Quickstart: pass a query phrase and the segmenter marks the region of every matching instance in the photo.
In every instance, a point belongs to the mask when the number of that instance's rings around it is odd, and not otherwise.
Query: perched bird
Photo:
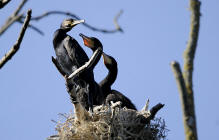
[[[84,22],[84,20],[66,19],[62,22],[62,23],[59,29],[56,30],[54,34],[53,42],[54,48],[58,62],[67,77],[71,74],[78,68],[85,64],[89,59],[87,55],[75,39],[67,34],[73,27],[79,24]],[[77,92],[85,92],[85,90],[80,90],[89,87],[87,94],[88,98],[88,105],[85,107],[88,111],[88,107],[91,111],[93,107],[93,103],[92,98],[93,100],[92,94],[95,90],[95,87],[93,81],[94,81],[94,77],[93,70],[86,70],[77,77],[72,80],[71,83],[68,83],[69,85],[77,87],[78,90],[75,91],[75,97],[77,96]],[[75,98],[71,98],[74,99],[75,101]]]
[[[93,105],[100,105],[102,104],[104,100],[103,93],[98,83],[97,84],[95,80],[93,80],[92,83],[90,83],[94,88],[92,89],[96,89],[92,91],[93,101]],[[88,37],[82,34],[79,35],[82,37],[82,38],[85,46],[90,48],[94,52],[99,48],[101,48],[102,51],[102,44],[97,38],[93,37]],[[98,57],[97,55],[96,61],[95,61],[93,66],[95,66],[98,62],[100,60],[102,52]],[[92,67],[88,70],[90,71],[93,71],[94,67]]]
[[[99,84],[101,88],[103,93],[104,93],[105,100],[105,104],[110,104],[112,100],[114,102],[120,101],[122,103],[121,106],[122,107],[128,107],[126,108],[137,110],[135,106],[131,101],[131,100],[124,95],[118,91],[114,90],[111,89],[112,84],[114,83],[117,77],[118,71],[117,63],[115,59],[111,56],[108,55],[104,53],[102,54],[104,61],[104,63],[106,67],[108,70],[108,74]]]
[[[85,64],[89,59],[87,55],[83,49],[81,47],[76,40],[67,34],[73,27],[85,21],[83,20],[65,19],[62,23],[60,27],[60,29],[57,29],[54,34],[53,43],[58,62],[61,66],[63,70],[66,74],[67,76],[71,74],[73,72],[79,67]]]

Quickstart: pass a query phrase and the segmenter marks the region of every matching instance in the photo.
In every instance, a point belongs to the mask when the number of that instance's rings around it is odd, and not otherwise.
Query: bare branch
[[[117,28],[113,30],[101,29],[94,27],[86,23],[83,23],[83,25],[90,29],[94,31],[105,33],[112,33],[119,32],[117,31],[123,32],[123,31],[119,25],[117,21],[118,21],[119,18],[122,13],[122,11],[120,11],[118,15],[114,18],[114,22],[116,27]],[[76,19],[81,19],[80,17],[70,12],[58,11],[48,11],[50,12],[46,12],[43,14],[32,18],[31,20],[33,20],[37,21],[42,19],[48,16],[53,15],[64,15],[69,16]]]
[[[5,23],[0,29],[0,36],[15,22],[22,18],[23,16],[23,14],[19,14],[20,11],[23,7],[27,1],[28,0],[23,0],[19,5],[16,10],[15,10],[11,16],[9,16]]]
[[[120,12],[115,16],[114,21],[114,22],[116,29],[121,31],[122,33],[123,31],[119,25],[118,22],[119,17],[122,15],[123,11],[124,10],[120,10]]]
[[[76,70],[70,75],[67,77],[66,76],[66,75],[62,68],[55,58],[53,57],[52,56],[52,61],[54,65],[55,65],[57,69],[60,73],[65,79],[65,80],[69,80],[73,78],[81,73],[85,70],[88,69],[93,66],[95,61],[96,61],[97,57],[102,54],[102,48],[98,48],[93,54],[89,60],[89,61],[84,64],[84,65],[80,67]]]
[[[20,14],[13,17],[10,17],[10,19],[8,18],[4,25],[0,28],[0,36],[14,23],[18,20],[24,15],[22,14]]]
[[[0,61],[0,70],[4,65],[4,64],[10,60],[18,50],[20,47],[20,45],[22,41],[26,30],[28,26],[29,22],[31,18],[31,15],[32,11],[30,8],[27,13],[27,16],[26,17],[20,33],[18,38],[16,42],[13,46],[9,51]]]
[[[150,110],[146,110],[147,107],[148,109],[149,104],[149,100],[147,100],[145,107],[139,112],[145,116],[146,114],[147,118],[143,121],[147,124],[149,124],[151,120],[152,120],[156,117],[155,116],[160,109],[164,107],[164,104],[159,103],[151,108]]]
[[[29,23],[28,28],[30,28],[35,31],[41,35],[44,35],[44,32],[37,27]],[[21,19],[17,21],[20,22],[18,23],[23,24],[23,21]]]
[[[185,51],[184,52],[184,63],[183,76],[179,65],[177,62],[172,62],[171,64],[177,83],[181,98],[182,105],[184,118],[184,126],[186,138],[186,140],[196,140],[198,139],[197,135],[196,120],[195,113],[193,89],[192,76],[193,72],[194,58],[197,45],[199,31],[200,21],[200,8],[201,2],[198,0],[190,0],[191,21],[190,28],[190,33],[188,43]]]
[[[102,54],[102,48],[98,48],[93,54],[91,58],[90,57],[89,61],[79,68],[72,73],[68,78],[69,79],[71,79],[75,77],[81,73],[85,70],[90,68],[91,67],[92,67],[96,60],[98,56]]]
[[[201,2],[198,0],[190,0],[191,21],[190,28],[190,33],[188,43],[186,49],[184,53],[184,66],[183,77],[184,79],[187,92],[189,116],[189,119],[185,127],[186,139],[190,140],[191,139],[196,140],[198,139],[197,135],[196,120],[194,103],[193,86],[192,81],[193,71],[194,59],[195,53],[197,46],[199,32],[200,22],[200,8]]]
[[[69,12],[59,11],[50,11],[46,12],[41,15],[33,17],[31,20],[36,20],[37,21],[42,19],[48,16],[53,15],[64,15],[69,16],[76,19],[81,19],[79,17],[74,14]]]
[[[190,33],[188,43],[186,49],[184,53],[184,70],[183,74],[185,81],[186,87],[189,88],[188,91],[190,93],[192,93],[192,80],[193,66],[195,53],[197,45],[199,31],[200,21],[200,7],[201,3],[197,0],[190,0],[190,6],[191,16]]]
[[[152,120],[152,118],[153,120],[156,114],[160,109],[164,107],[164,104],[158,103],[158,104],[151,108],[150,111],[151,114],[149,118]]]
[[[186,122],[186,118],[188,118],[188,107],[189,103],[188,105],[188,100],[186,88],[185,84],[181,70],[179,63],[175,61],[174,61],[172,62],[171,63],[171,67],[175,77],[179,92],[182,106],[182,108],[184,115],[183,114],[184,118],[185,123]]]
[[[18,14],[21,10],[27,1],[28,0],[22,0],[22,1],[12,15],[13,18],[14,16],[18,15]]]
[[[7,5],[11,0],[1,0],[0,3],[0,9]]]

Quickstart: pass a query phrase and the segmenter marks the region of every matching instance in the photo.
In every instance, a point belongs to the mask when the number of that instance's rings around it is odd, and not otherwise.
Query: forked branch
[[[4,65],[4,64],[10,60],[19,49],[20,47],[20,45],[22,41],[26,30],[28,26],[29,22],[31,18],[31,16],[32,10],[30,10],[32,9],[28,10],[27,15],[26,17],[20,33],[18,38],[16,42],[9,51],[9,52],[5,54],[5,55],[0,61],[0,70]]]
[[[178,88],[181,98],[182,107],[183,111],[184,125],[186,140],[196,140],[198,139],[197,135],[196,120],[195,114],[193,85],[192,81],[193,71],[195,53],[197,45],[199,32],[200,20],[200,8],[201,2],[198,0],[190,0],[191,21],[190,28],[190,33],[188,43],[184,53],[184,64],[183,75],[181,71],[179,64],[176,62],[172,62],[171,65],[172,68],[177,82]]]

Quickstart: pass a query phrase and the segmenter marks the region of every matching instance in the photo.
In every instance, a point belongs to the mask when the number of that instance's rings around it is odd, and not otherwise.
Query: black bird
[[[69,31],[75,26],[80,23],[84,22],[84,20],[66,19],[62,22],[62,23],[59,29],[56,30],[54,34],[53,43],[58,62],[67,77],[71,74],[78,68],[85,64],[89,59],[86,53],[85,52],[74,38],[68,35],[67,32]],[[92,94],[95,90],[94,77],[93,70],[85,70],[83,73],[79,74],[79,76],[74,79],[69,83],[67,84],[72,85],[76,87],[80,87],[76,91],[75,96],[77,96],[77,92],[85,92],[86,87],[88,87],[88,96],[88,105],[85,107],[88,111],[88,106],[92,111],[93,107],[93,99]]]
[[[117,77],[118,71],[117,63],[115,59],[111,56],[108,55],[104,53],[102,54],[104,61],[104,63],[106,67],[108,70],[108,74],[99,84],[101,88],[103,93],[104,93],[105,100],[105,104],[110,104],[111,101],[115,102],[120,101],[122,102],[121,107],[128,107],[126,108],[137,110],[135,106],[131,101],[131,100],[124,95],[118,91],[116,90],[112,90],[111,87],[112,85],[115,81]]]
[[[73,72],[79,67],[85,64],[89,59],[87,55],[75,39],[68,35],[67,32],[68,32],[75,26],[85,21],[83,20],[65,19],[62,23],[60,27],[60,29],[56,30],[54,34],[53,43],[58,62],[61,66],[63,70],[66,74],[68,76]]]
[[[103,46],[102,48],[102,44],[97,38],[93,37],[88,37],[82,34],[79,35],[83,38],[84,45],[90,48],[94,52],[99,48],[101,48],[102,51]],[[93,87],[94,85],[95,89],[92,93],[93,97],[93,105],[100,105],[102,104],[104,100],[103,93],[98,83],[96,83],[95,79],[93,82]],[[97,55],[96,61],[95,61],[93,66],[95,66],[97,64],[101,57],[101,53],[98,57]],[[94,67],[92,67],[88,70],[93,71]],[[91,82],[90,84],[92,84]]]

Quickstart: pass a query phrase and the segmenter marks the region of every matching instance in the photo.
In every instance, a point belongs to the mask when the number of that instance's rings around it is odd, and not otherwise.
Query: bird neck
[[[54,34],[54,41],[58,41],[61,40],[67,36],[65,35],[67,35],[65,30],[61,29],[57,29]]]
[[[112,90],[111,89],[112,84],[115,82],[115,81],[117,77],[118,71],[117,65],[113,65],[113,67],[111,69],[107,68],[108,69],[108,73],[106,77],[100,82],[100,87],[102,87],[102,89]]]

